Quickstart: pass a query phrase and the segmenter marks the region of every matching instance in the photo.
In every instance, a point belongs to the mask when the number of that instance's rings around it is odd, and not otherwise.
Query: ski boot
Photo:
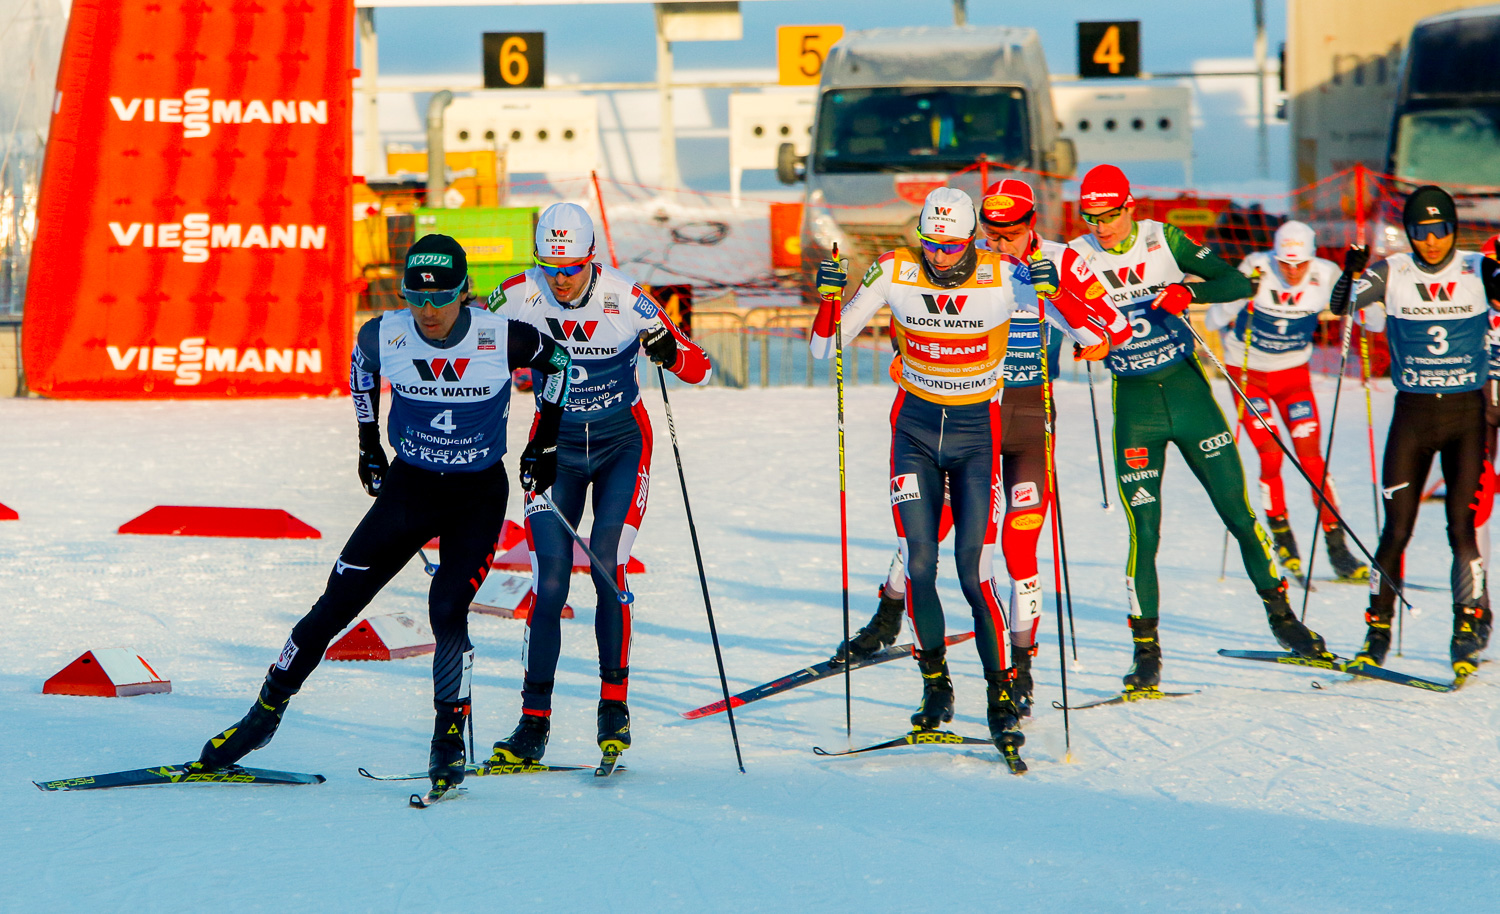
[[[1034,644],[1029,647],[1012,647],[1012,658],[1014,674],[1013,688],[1015,701],[1019,714],[1023,718],[1030,717],[1032,712],[1034,684],[1031,673],[1032,659],[1039,647]]]
[[[1016,701],[1015,682],[1015,669],[987,674],[987,720],[991,738],[1014,774],[1022,774],[1028,768],[1017,753],[1026,740],[1020,728],[1020,710]]]
[[[1390,649],[1392,613],[1389,609],[1383,615],[1372,609],[1366,611],[1367,632],[1365,640],[1355,657],[1355,662],[1381,667]]]
[[[450,789],[462,783],[466,773],[465,765],[467,758],[465,750],[464,731],[470,715],[470,706],[466,699],[459,702],[435,702],[435,717],[434,734],[431,741],[428,773],[434,789]]]
[[[1134,656],[1132,665],[1122,679],[1126,692],[1143,691],[1155,691],[1159,685],[1161,673],[1161,649],[1158,637],[1158,618],[1133,616],[1127,617],[1134,643]]]
[[[1284,515],[1266,517],[1273,542],[1273,546],[1278,564],[1291,575],[1300,581],[1304,579],[1303,568],[1294,535],[1291,529],[1288,517]]]
[[[621,752],[631,746],[630,715],[625,701],[601,700],[598,705],[597,716],[597,742],[603,752]]]
[[[544,755],[550,731],[550,717],[523,713],[518,724],[510,736],[493,744],[493,750],[489,765],[506,765],[525,764],[539,761]]]
[[[1450,643],[1450,657],[1455,676],[1456,683],[1460,684],[1476,671],[1480,663],[1480,655],[1485,648],[1489,632],[1488,611],[1481,607],[1455,605],[1453,609],[1454,615],[1453,633]]]
[[[846,642],[842,643],[830,659],[831,664],[842,665],[848,657],[857,662],[867,659],[883,648],[894,644],[901,631],[901,622],[905,607],[904,597],[889,597],[882,584],[878,608],[871,620]]]
[[[1370,568],[1357,559],[1349,550],[1345,542],[1344,530],[1336,527],[1325,531],[1325,540],[1329,561],[1335,573],[1336,580],[1343,582],[1360,583],[1369,582]]]
[[[1324,639],[1315,632],[1309,629],[1294,614],[1287,599],[1288,583],[1283,579],[1276,588],[1257,591],[1264,603],[1268,623],[1277,641],[1285,649],[1306,659],[1333,660],[1333,655],[1327,651]]]
[[[923,690],[920,708],[910,718],[914,730],[934,730],[943,723],[951,721],[954,715],[954,692],[945,657],[945,649],[940,647],[933,650],[920,650],[916,652],[919,668],[923,678]]]
[[[245,755],[268,744],[277,730],[290,699],[299,690],[282,687],[268,674],[255,703],[243,718],[205,743],[198,759],[189,766],[196,771],[209,771],[221,769],[235,764]]]

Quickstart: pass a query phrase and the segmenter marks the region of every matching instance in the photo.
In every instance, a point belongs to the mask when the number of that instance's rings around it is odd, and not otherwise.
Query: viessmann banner
[[[345,390],[352,329],[347,284],[349,277],[352,4],[321,0],[138,2],[74,0],[63,52],[38,208],[38,228],[28,282],[22,339],[28,384],[36,393],[63,398],[164,398],[315,394]]]

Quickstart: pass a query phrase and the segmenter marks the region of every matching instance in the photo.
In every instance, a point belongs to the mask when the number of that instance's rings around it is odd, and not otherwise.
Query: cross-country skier
[[[1353,303],[1363,328],[1386,333],[1391,359],[1391,379],[1397,390],[1382,466],[1385,519],[1374,559],[1387,574],[1401,575],[1403,553],[1410,538],[1433,457],[1438,456],[1445,481],[1445,504],[1452,559],[1451,580],[1454,619],[1449,660],[1459,680],[1474,672],[1489,638],[1491,625],[1485,568],[1475,537],[1475,505],[1484,459],[1485,387],[1488,376],[1487,338],[1493,299],[1500,299],[1500,265],[1480,254],[1457,250],[1457,208],[1451,195],[1433,184],[1417,188],[1405,201],[1402,220],[1413,252],[1395,254],[1360,271],[1346,271],[1347,281],[1353,281]],[[1396,595],[1391,583],[1372,570],[1366,639],[1356,658],[1380,666],[1388,651]],[[1345,310],[1345,298],[1335,297],[1335,305]]]
[[[1105,363],[1114,374],[1114,444],[1118,486],[1130,525],[1130,552],[1125,575],[1135,660],[1123,679],[1127,692],[1158,689],[1162,656],[1158,634],[1159,588],[1155,561],[1160,537],[1162,480],[1168,443],[1174,444],[1208,493],[1218,515],[1238,542],[1244,565],[1262,600],[1272,632],[1284,647],[1306,657],[1326,657],[1324,640],[1299,622],[1287,600],[1287,582],[1278,575],[1269,542],[1249,502],[1242,465],[1229,428],[1196,355],[1185,315],[1189,305],[1249,298],[1253,291],[1248,278],[1220,259],[1210,247],[1193,242],[1173,225],[1135,218],[1135,204],[1126,175],[1114,165],[1098,165],[1085,176],[1080,191],[1080,213],[1093,231],[1069,244],[1107,284],[1111,302],[1123,310],[1135,329],[1131,342],[1113,349]],[[1190,273],[1203,281],[1187,283]]]
[[[573,380],[558,439],[558,473],[551,500],[576,529],[592,487],[591,548],[602,561],[616,563],[614,582],[592,569],[597,597],[595,623],[601,683],[597,717],[599,746],[607,752],[620,752],[631,744],[627,698],[632,622],[631,607],[620,602],[610,584],[626,591],[626,565],[646,509],[653,434],[638,386],[638,357],[643,348],[649,359],[691,384],[707,383],[711,367],[704,352],[680,332],[655,301],[625,274],[594,261],[595,237],[591,217],[577,204],[561,203],[549,207],[538,220],[535,236],[535,266],[504,281],[490,297],[489,308],[515,321],[533,325],[570,351]],[[561,619],[573,567],[573,544],[562,524],[540,500],[528,497],[524,514],[534,576],[535,605],[527,621],[521,717],[513,734],[493,745],[495,763],[541,760],[548,740],[554,678],[561,647]]]
[[[195,768],[222,769],[271,741],[289,701],[317,665],[329,644],[432,537],[441,537],[443,560],[429,587],[429,615],[436,642],[433,670],[436,719],[428,769],[434,787],[455,786],[465,778],[463,729],[469,716],[473,652],[467,631],[468,606],[485,576],[505,514],[508,488],[503,465],[512,368],[528,367],[545,375],[536,430],[519,463],[522,488],[545,492],[555,475],[555,444],[568,389],[569,352],[531,326],[469,306],[473,299],[464,249],[452,238],[435,233],[418,239],[408,250],[401,291],[409,306],[367,321],[359,332],[349,377],[359,428],[359,479],[374,502],[341,551],[322,596],[294,628],[246,717],[206,742]],[[388,439],[397,455],[389,462],[379,439],[381,375],[391,381]]]
[[[1274,429],[1273,402],[1279,409],[1300,462],[1315,481],[1325,480],[1325,465],[1320,449],[1320,423],[1308,366],[1321,313],[1326,310],[1341,270],[1334,262],[1316,256],[1316,232],[1303,222],[1287,221],[1275,232],[1273,252],[1251,252],[1238,268],[1249,277],[1255,292],[1248,298],[1213,304],[1203,316],[1207,328],[1222,331],[1226,367],[1243,375],[1237,379],[1257,411]],[[1289,520],[1282,477],[1283,453],[1264,424],[1242,408],[1239,419],[1259,455],[1262,499],[1278,560],[1289,573],[1302,578],[1302,564]],[[1316,487],[1311,494],[1327,544],[1327,555],[1338,580],[1367,581],[1369,568],[1351,554],[1333,512],[1338,509],[1330,474],[1325,489],[1329,504],[1321,505]]]
[[[1056,290],[1060,282],[1056,267],[1044,258],[1028,265],[1013,257],[975,248],[976,216],[972,200],[960,190],[941,186],[927,195],[919,219],[920,248],[901,248],[882,254],[867,270],[858,293],[843,307],[840,322],[844,344],[852,341],[881,306],[890,306],[902,363],[900,386],[891,414],[893,428],[890,497],[906,573],[906,602],[916,636],[918,664],[925,682],[921,705],[910,721],[916,729],[931,729],[953,718],[954,697],[945,657],[943,612],[937,593],[938,524],[946,481],[952,509],[959,580],[975,621],[976,642],[987,680],[987,719],[998,748],[1011,751],[1023,744],[1005,618],[994,588],[992,562],[1005,495],[1001,475],[1001,375],[1013,313],[1024,304],[1037,310],[1036,289]],[[817,285],[824,296],[810,340],[813,357],[826,358],[834,354],[835,296],[846,280],[841,266],[826,260],[820,267]],[[1095,347],[1106,339],[1076,313],[1069,331],[1081,345]],[[1068,324],[1070,317],[1048,302],[1048,314]]]
[[[1035,637],[1041,614],[1042,594],[1036,559],[1037,542],[1048,511],[1040,321],[1035,308],[1026,301],[1011,320],[1002,378],[1006,393],[1001,402],[1001,477],[1007,503],[1000,542],[1010,580],[1009,625],[1017,701],[1024,717],[1029,715],[1033,689],[1030,661],[1037,651]],[[1075,357],[1096,361],[1105,357],[1111,344],[1128,341],[1131,327],[1122,314],[1106,301],[1102,286],[1075,253],[1063,243],[1043,240],[1035,231],[1035,192],[1025,181],[1013,178],[990,184],[980,204],[978,247],[1029,262],[1039,252],[1056,267],[1061,280],[1052,304],[1077,325],[1091,325],[1103,341],[1087,349],[1077,348]],[[906,589],[898,550],[875,615],[850,641],[848,652],[858,661],[893,643],[899,633]],[[1059,372],[1063,330],[1048,328],[1048,378],[1055,380]],[[841,661],[847,650],[842,644],[832,659]],[[940,525],[939,540],[946,534],[945,525]]]

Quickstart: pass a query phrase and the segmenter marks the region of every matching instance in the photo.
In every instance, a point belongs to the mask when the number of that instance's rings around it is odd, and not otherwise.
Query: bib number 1
[[[453,412],[450,408],[442,411],[433,418],[430,423],[431,427],[450,434],[456,429],[456,425],[453,420]]]

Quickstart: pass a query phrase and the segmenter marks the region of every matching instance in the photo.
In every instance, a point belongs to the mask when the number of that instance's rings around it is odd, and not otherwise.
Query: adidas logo
[[[1152,503],[1154,503],[1158,500],[1142,487],[1139,487],[1131,497],[1130,504],[1133,508]]]

